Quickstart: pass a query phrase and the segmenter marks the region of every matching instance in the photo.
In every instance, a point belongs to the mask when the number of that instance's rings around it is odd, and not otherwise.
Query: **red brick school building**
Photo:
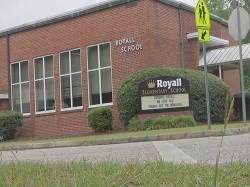
[[[200,44],[197,38],[197,30],[195,25],[194,8],[178,1],[162,0],[113,0],[57,16],[5,30],[0,32],[0,110],[12,110],[21,112],[24,116],[23,126],[18,129],[18,136],[50,137],[87,134],[93,131],[88,125],[87,114],[91,108],[103,106],[111,106],[113,113],[113,128],[117,130],[122,128],[117,109],[117,92],[122,82],[130,75],[139,70],[152,67],[168,67],[198,69],[200,57],[202,53]],[[237,44],[229,35],[226,21],[218,17],[211,15],[211,41],[207,46],[209,50]],[[220,73],[221,77],[229,86],[232,94],[240,91],[239,70],[222,70]],[[209,69],[213,74],[218,74],[218,69]]]

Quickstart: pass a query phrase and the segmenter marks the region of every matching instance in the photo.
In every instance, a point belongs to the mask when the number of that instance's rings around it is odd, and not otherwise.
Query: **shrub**
[[[129,125],[129,130],[135,131],[142,130],[147,130],[166,129],[172,128],[189,127],[196,126],[197,124],[193,116],[191,115],[187,115],[183,116],[163,116],[155,118],[146,118],[143,123],[144,124],[140,124],[138,117],[135,117],[131,118]]]
[[[173,118],[172,116],[162,116],[164,117],[159,117],[155,118],[154,123],[154,129],[165,129],[172,128],[174,127],[172,122]]]
[[[1,111],[0,114],[0,137],[4,140],[9,140],[14,138],[16,131],[17,126],[20,125],[21,125],[22,119],[23,117],[21,113],[12,111]]]
[[[152,68],[137,72],[126,79],[121,86],[118,93],[118,108],[121,121],[122,121],[126,127],[128,123],[132,117],[137,115],[140,111],[139,83],[154,77],[167,76],[171,76],[182,77],[189,80],[190,88],[190,106],[193,111],[195,120],[198,122],[206,122],[207,118],[206,103],[204,79],[204,73],[200,71],[184,69],[164,68]],[[229,90],[225,83],[217,77],[211,74],[208,74],[209,86],[210,99],[211,119],[212,123],[223,123],[224,119],[225,109],[225,103],[227,94],[229,94]]]
[[[154,120],[153,118],[149,118],[149,117],[145,119],[144,120],[142,127],[142,130],[153,130],[153,126]]]
[[[243,120],[242,117],[243,117],[242,114],[242,94],[240,93],[238,93],[234,95],[234,99],[233,114],[233,118],[232,120],[238,121]],[[248,121],[250,118],[250,90],[246,90],[245,93],[246,110],[246,115]]]
[[[88,118],[89,126],[93,128],[95,132],[102,132],[112,130],[112,109],[108,107],[101,107],[93,109],[92,110],[88,112]]]
[[[141,124],[139,118],[136,116],[132,118],[129,120],[128,126],[128,130],[132,131],[136,131],[141,130]]]
[[[244,73],[245,87],[247,89],[250,91],[250,68],[244,68]]]
[[[165,129],[174,128],[187,127],[196,126],[197,124],[193,116],[191,115],[186,115],[184,116],[164,116],[155,118],[153,123],[154,125],[154,129]]]
[[[174,128],[187,127],[196,126],[197,124],[193,116],[189,115],[185,116],[177,116],[173,118],[172,119],[172,127]]]

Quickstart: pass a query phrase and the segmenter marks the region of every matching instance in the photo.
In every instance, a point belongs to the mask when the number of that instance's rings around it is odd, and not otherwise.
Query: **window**
[[[105,43],[99,45],[91,46],[87,48],[88,62],[88,77],[89,95],[89,99],[90,105],[101,105],[105,104],[112,103],[112,81],[111,60],[110,47],[110,43]]]
[[[23,62],[19,62],[11,64],[11,78],[12,106],[12,110],[20,112],[24,114],[29,114],[30,112],[29,84],[28,73],[28,61],[21,61]]]
[[[49,56],[42,57],[34,59],[35,77],[35,90],[36,108],[36,112],[43,112],[54,111],[55,109],[54,88],[54,77],[53,66],[53,55],[49,55]]]
[[[60,53],[60,70],[61,90],[61,105],[62,109],[71,109],[77,107],[81,107],[82,105],[82,96],[81,79],[81,75],[80,54],[80,49],[76,49],[71,51]]]

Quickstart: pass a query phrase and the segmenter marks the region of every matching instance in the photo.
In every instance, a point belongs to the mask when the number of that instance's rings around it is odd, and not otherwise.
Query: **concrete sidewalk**
[[[85,141],[81,140],[73,141],[58,141],[46,143],[29,143],[25,144],[9,145],[0,145],[0,151],[18,150],[35,149],[55,148],[66,147],[86,146],[95,145],[100,145],[117,144],[126,143],[139,142],[160,141],[172,140],[181,139],[198,138],[216,136],[222,136],[223,134],[223,130],[217,131],[210,131],[206,131],[194,132],[184,133],[170,134],[154,136],[142,136],[138,137],[122,138],[109,139],[101,140],[91,140]],[[250,132],[250,127],[241,127],[239,128],[227,129],[225,133],[225,136],[240,134]]]
[[[1,151],[0,160],[1,163],[21,162],[34,162],[57,163],[66,163],[83,161],[94,163],[107,162],[134,163],[153,162],[158,161],[171,162],[177,164],[215,164],[219,149],[220,151],[220,163],[223,164],[235,162],[250,162],[250,152],[249,148],[250,140],[250,133],[245,134],[233,135],[224,137],[222,147],[220,147],[220,143],[223,137],[209,137],[160,141],[137,142],[129,143],[85,146],[53,148],[45,149],[12,150],[6,151]]]

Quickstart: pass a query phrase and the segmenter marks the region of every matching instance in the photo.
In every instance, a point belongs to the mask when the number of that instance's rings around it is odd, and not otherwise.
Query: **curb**
[[[157,141],[164,141],[169,140],[184,139],[197,138],[210,137],[214,137],[223,136],[223,134],[226,136],[241,134],[250,132],[250,127],[240,127],[242,128],[237,128],[227,129],[224,134],[224,130],[214,131],[204,131],[188,133],[183,133],[171,134],[152,136],[131,137],[127,138],[112,139],[102,140],[77,141],[64,141],[60,142],[40,143],[29,144],[19,145],[13,145],[0,147],[0,151],[24,150],[31,149],[42,149],[53,148],[72,147],[81,146],[102,145],[114,144],[129,143],[136,142]]]

